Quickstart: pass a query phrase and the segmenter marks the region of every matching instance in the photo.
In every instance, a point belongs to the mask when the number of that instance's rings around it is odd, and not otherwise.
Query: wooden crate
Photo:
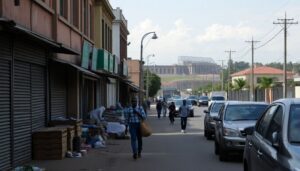
[[[54,120],[50,121],[49,125],[52,126],[66,125],[70,125],[74,126],[75,134],[75,136],[77,136],[81,137],[82,132],[81,127],[82,123],[83,124],[82,120]]]
[[[59,160],[64,158],[65,154],[67,151],[67,128],[59,127],[51,127],[49,128],[44,128],[37,131],[33,133],[32,137],[32,141],[33,147],[32,145],[33,155],[33,159],[36,160]]]

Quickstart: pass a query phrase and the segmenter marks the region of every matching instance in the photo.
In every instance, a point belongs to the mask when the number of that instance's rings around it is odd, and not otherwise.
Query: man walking
[[[176,106],[175,108],[175,103],[173,102],[171,102],[171,104],[168,109],[169,109],[169,114],[170,124],[173,125],[175,120],[174,121]]]
[[[162,104],[161,100],[158,100],[157,105],[156,103],[157,114],[159,119],[160,119],[162,108]]]
[[[140,130],[140,122],[145,119],[146,119],[146,115],[142,107],[137,105],[137,101],[134,97],[131,102],[132,103],[125,113],[125,117],[129,125],[129,129],[131,140],[131,145],[133,154],[133,158],[136,159],[141,157],[142,147],[142,136]]]
[[[189,109],[187,105],[186,104],[186,100],[183,100],[183,105],[180,106],[179,111],[181,119],[181,131],[182,133],[186,133],[187,118],[189,113]]]

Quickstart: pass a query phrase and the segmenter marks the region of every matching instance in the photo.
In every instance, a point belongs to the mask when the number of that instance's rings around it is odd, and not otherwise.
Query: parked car
[[[207,106],[208,106],[209,99],[208,96],[200,96],[198,101],[198,105],[200,106],[204,106],[202,105]]]
[[[187,100],[191,100],[192,104],[193,105],[197,105],[198,103],[198,97],[196,95],[192,95],[188,97]]]
[[[211,96],[210,101],[208,103],[209,106],[213,101],[224,101],[225,99],[225,97],[223,96]]]
[[[175,106],[176,107],[175,110],[175,116],[177,116],[178,118],[179,114],[179,109],[182,104],[183,106],[183,100],[174,100]],[[186,103],[189,109],[189,115],[190,117],[194,117],[194,110],[191,100],[186,100]]]
[[[268,106],[268,103],[258,102],[246,102],[230,101],[225,103],[222,107],[217,117],[213,117],[216,122],[215,131],[215,154],[219,154],[220,161],[225,161],[230,153],[235,152],[242,153],[244,149],[246,138],[245,128],[247,127],[254,126],[258,119]]]
[[[204,123],[204,136],[208,139],[212,139],[212,137],[215,133],[215,120],[214,122],[213,117],[217,117],[220,110],[223,105],[224,105],[225,101],[215,101],[209,106],[208,110],[204,110],[205,114]]]
[[[285,171],[289,170],[294,171],[300,171],[300,99],[284,99],[273,102],[256,123],[255,127],[246,128],[247,137],[245,149],[243,158],[244,170],[247,171],[266,171],[270,170]]]

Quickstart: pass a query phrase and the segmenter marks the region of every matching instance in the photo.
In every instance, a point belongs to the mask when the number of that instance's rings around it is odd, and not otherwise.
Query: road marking
[[[203,133],[193,132],[182,133],[180,132],[173,132],[169,133],[152,133],[152,136],[166,136],[181,135],[203,135]]]

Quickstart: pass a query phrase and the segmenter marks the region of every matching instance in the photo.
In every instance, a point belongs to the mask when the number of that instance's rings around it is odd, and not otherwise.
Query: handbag
[[[143,120],[140,122],[140,128],[141,134],[143,137],[147,137],[151,136],[152,132],[151,129],[147,123]]]

